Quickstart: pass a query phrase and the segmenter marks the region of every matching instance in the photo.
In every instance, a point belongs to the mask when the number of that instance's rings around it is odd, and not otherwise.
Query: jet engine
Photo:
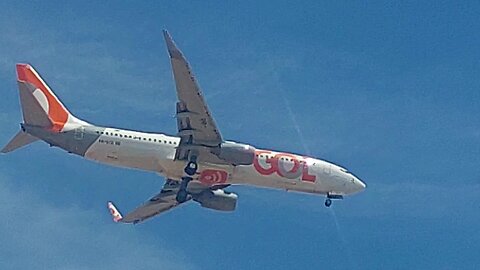
[[[227,141],[222,143],[219,147],[214,150],[213,149],[213,153],[217,155],[220,159],[224,160],[229,163],[235,165],[252,165],[255,155],[255,148],[249,145],[233,142]]]
[[[193,200],[199,203],[203,207],[221,211],[235,211],[238,196],[234,193],[224,191],[223,189],[211,190],[208,189],[198,194],[192,194]]]

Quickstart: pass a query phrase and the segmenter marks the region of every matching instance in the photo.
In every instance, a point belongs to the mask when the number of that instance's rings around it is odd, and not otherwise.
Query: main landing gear
[[[193,156],[191,158],[184,169],[184,172],[188,175],[183,177],[182,176],[182,180],[179,189],[177,193],[176,200],[178,203],[182,203],[186,201],[188,196],[187,188],[188,184],[192,179],[193,181],[192,175],[193,177],[196,173],[198,169],[198,163],[196,162],[196,158],[197,157]]]
[[[187,175],[191,176],[195,175],[195,174],[198,169],[198,164],[194,161],[189,161],[187,165],[184,170],[184,171]]]
[[[327,197],[325,201],[325,205],[326,207],[330,207],[331,206],[333,201],[331,200],[338,200],[343,199],[343,196],[342,195],[338,195],[329,193],[327,193]]]

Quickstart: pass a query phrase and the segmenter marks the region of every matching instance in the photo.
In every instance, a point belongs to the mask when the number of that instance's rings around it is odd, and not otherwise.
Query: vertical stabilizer
[[[72,129],[82,125],[87,125],[89,124],[73,116],[62,103],[33,67],[27,64],[17,64],[16,67],[20,98],[23,114],[24,122],[29,125],[44,127],[56,132],[64,131]]]
[[[36,137],[28,133],[28,129],[24,129],[24,127],[32,127],[44,129],[48,132],[58,133],[73,130],[83,126],[90,126],[90,124],[77,118],[70,113],[32,66],[25,64],[17,64],[16,66],[18,87],[20,100],[24,123],[21,130],[0,152],[7,153],[38,140]]]

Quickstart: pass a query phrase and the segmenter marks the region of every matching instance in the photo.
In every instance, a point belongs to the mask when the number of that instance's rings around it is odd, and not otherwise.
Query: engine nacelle
[[[221,189],[217,190],[206,190],[198,194],[192,194],[194,201],[199,202],[202,207],[208,208],[221,211],[235,211],[238,196],[234,193],[227,192]]]
[[[224,160],[229,163],[235,165],[252,165],[255,157],[255,148],[249,145],[240,143],[232,142],[227,141],[222,143],[219,148],[215,149],[214,152],[220,159]]]

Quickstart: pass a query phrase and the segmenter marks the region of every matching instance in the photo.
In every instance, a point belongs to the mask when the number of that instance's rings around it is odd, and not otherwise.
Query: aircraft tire
[[[330,207],[332,203],[332,200],[329,198],[328,197],[325,201],[325,205],[326,207]]]
[[[189,162],[185,168],[184,170],[187,175],[191,176],[195,175],[196,172],[198,168],[198,164],[195,162]]]
[[[186,201],[187,197],[187,195],[188,195],[186,190],[180,189],[177,194],[176,199],[176,200],[178,203],[182,203]]]

